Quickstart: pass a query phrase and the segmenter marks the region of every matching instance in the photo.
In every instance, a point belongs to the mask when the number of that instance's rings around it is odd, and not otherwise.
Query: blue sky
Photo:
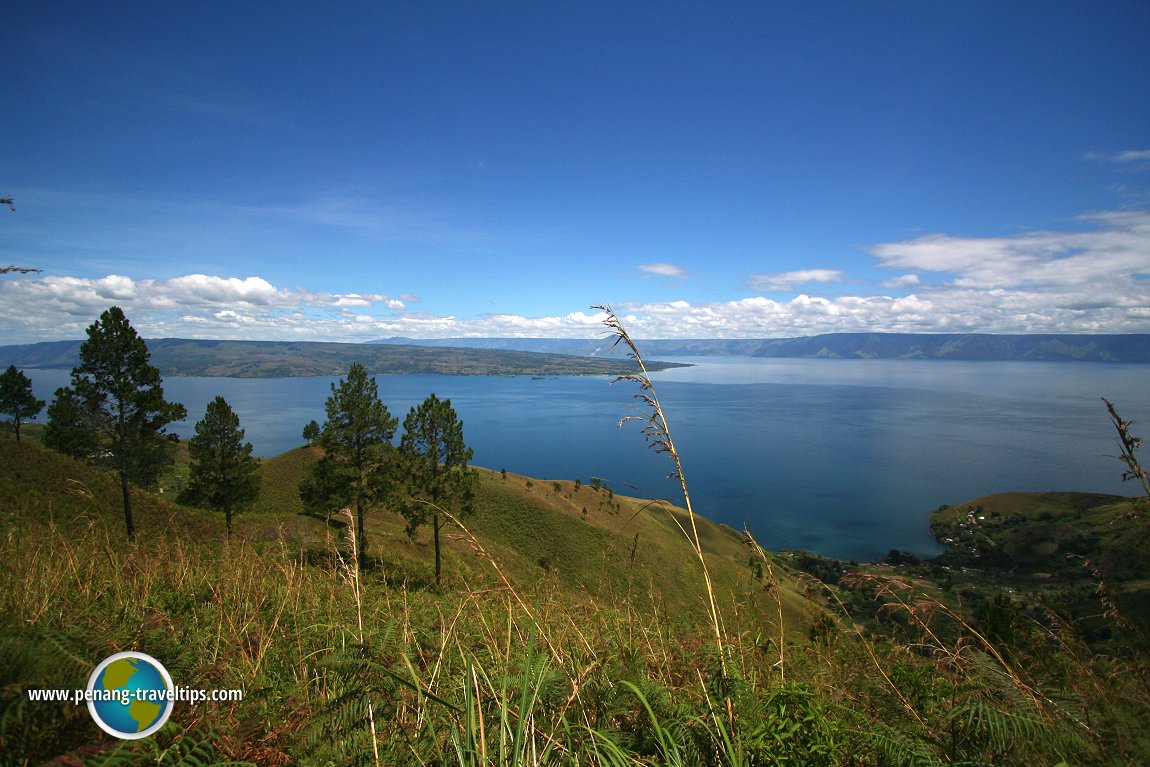
[[[390,336],[597,336],[603,331],[592,304],[611,303],[639,337],[770,337],[859,330],[923,332],[1150,332],[1150,5],[1144,2],[346,3],[285,2],[271,3],[23,3],[7,9],[0,35],[6,73],[0,80],[0,196],[15,198],[16,211],[0,209],[0,263],[43,269],[42,273],[0,275],[0,344],[78,337],[105,307],[119,304],[145,336],[357,341]]]

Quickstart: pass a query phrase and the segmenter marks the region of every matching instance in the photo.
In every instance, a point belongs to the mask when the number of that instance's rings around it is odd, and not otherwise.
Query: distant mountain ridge
[[[634,371],[635,367],[629,360],[496,349],[456,348],[431,348],[414,345],[375,346],[345,343],[168,339],[147,340],[152,362],[164,376],[208,376],[249,378],[344,375],[353,362],[360,362],[373,374],[510,375],[617,375]],[[0,367],[15,365],[22,368],[69,369],[79,364],[80,340],[0,347]],[[671,367],[675,363],[661,363],[660,368]]]
[[[1150,363],[1150,334],[977,334],[836,333],[806,337],[767,339],[671,339],[637,340],[640,349],[646,357],[716,356],[721,355],[772,358],[885,359],[911,359],[989,361],[1073,361]],[[625,350],[612,346],[612,339],[490,338],[461,338],[427,339],[389,338],[367,343],[537,351],[598,357],[621,357]]]
[[[632,372],[623,347],[613,346],[613,339],[498,338],[386,339],[364,343],[168,339],[148,339],[153,364],[166,376],[273,377],[343,375],[352,362],[362,362],[374,374],[515,375],[607,375]],[[762,358],[902,359],[988,361],[1067,361],[1150,363],[1150,334],[1104,335],[1046,334],[1026,335],[841,333],[795,338],[769,339],[669,339],[636,341],[653,370],[673,366],[657,358],[704,356],[742,356]],[[79,340],[0,346],[0,367],[69,369],[78,364]]]

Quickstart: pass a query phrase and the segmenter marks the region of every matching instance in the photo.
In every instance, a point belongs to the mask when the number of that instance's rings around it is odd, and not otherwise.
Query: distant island
[[[511,350],[460,348],[432,348],[414,345],[375,345],[344,343],[168,339],[147,340],[152,362],[164,376],[190,376],[256,378],[344,375],[352,362],[361,362],[372,374],[425,374],[503,376],[616,375],[633,372],[635,367],[631,360]],[[11,365],[31,369],[70,369],[79,364],[80,340],[0,347],[0,367]],[[652,362],[649,367],[655,371],[681,365],[676,363]]]
[[[893,359],[958,360],[975,361],[1072,361],[1150,363],[1150,334],[984,334],[834,333],[798,338],[649,340],[637,341],[645,357],[722,356],[743,356],[767,358]],[[409,339],[390,338],[369,343],[532,351],[601,357],[621,357],[624,351],[612,345],[612,339],[486,338]]]

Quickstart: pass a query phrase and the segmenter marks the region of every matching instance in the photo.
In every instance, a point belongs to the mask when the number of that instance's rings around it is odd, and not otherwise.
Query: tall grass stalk
[[[432,506],[448,520],[460,528],[463,532],[473,550],[491,565],[510,595],[529,619],[533,631],[536,627],[542,628],[538,619],[537,611],[530,608],[515,588],[496,558],[489,553],[478,539],[462,522],[458,517],[446,509],[427,501],[421,501]],[[564,655],[545,631],[542,635],[554,660],[561,661]],[[511,617],[509,612],[509,622]]]
[[[620,319],[607,304],[591,307],[607,313],[604,323],[615,339],[613,347],[623,343],[629,350],[627,356],[638,365],[639,372],[618,376],[612,383],[625,380],[637,384],[641,390],[634,396],[642,402],[647,412],[643,415],[628,416],[619,420],[617,425],[621,427],[627,421],[638,420],[646,424],[641,431],[649,445],[658,453],[669,453],[674,465],[672,476],[679,480],[690,525],[689,541],[700,563],[705,583],[711,622],[714,633],[722,674],[726,679],[728,672],[723,626],[712,581],[701,544],[688,488],[679,453],[676,448],[666,416],[640,351]]]
[[[927,727],[926,721],[904,693],[887,672],[875,651],[874,642],[863,631],[862,627],[857,623],[853,621],[849,610],[840,597],[836,590],[816,578],[809,576],[801,576],[817,589],[825,590],[836,604],[862,646],[873,666],[882,678],[885,684],[898,699],[904,708],[917,722],[923,728]]]
[[[779,658],[776,664],[778,669],[781,681],[786,682],[785,664],[786,658],[786,627],[782,601],[782,596],[779,582],[775,575],[771,559],[762,548],[749,530],[744,529],[744,537],[754,556],[760,560],[766,569],[768,575],[767,586],[776,604],[779,635],[778,642]]]
[[[1112,423],[1118,433],[1118,441],[1122,454],[1114,457],[1126,464],[1127,468],[1122,477],[1123,481],[1135,479],[1139,482],[1146,497],[1150,500],[1150,473],[1142,467],[1135,452],[1141,447],[1142,439],[1130,434],[1130,428],[1134,422],[1122,419],[1115,407],[1108,399],[1102,398],[1107,408]]]
[[[357,627],[357,640],[361,646],[365,644],[365,638],[363,616],[363,597],[360,578],[359,546],[356,537],[356,525],[351,506],[342,510],[348,521],[347,528],[349,540],[349,552],[350,562],[344,559],[343,555],[336,549],[345,580],[351,585],[356,609]],[[375,764],[379,767],[380,761],[379,744],[375,720],[373,703],[368,699],[367,704],[367,714]]]
[[[857,579],[874,581],[878,586],[878,593],[890,600],[885,606],[904,612],[912,623],[919,627],[928,641],[927,646],[934,654],[946,658],[955,668],[961,668],[964,658],[965,643],[959,642],[952,649],[932,627],[929,615],[938,613],[950,619],[962,630],[960,636],[969,636],[975,640],[975,646],[990,657],[1018,691],[1022,693],[1040,713],[1044,711],[1043,702],[1036,690],[1026,682],[998,646],[963,617],[941,601],[919,592],[915,587],[899,578],[856,575]]]
[[[539,657],[535,649],[537,624],[533,623],[529,634],[523,670],[519,679],[518,696],[512,699],[512,690],[508,689],[509,680],[495,681],[475,658],[467,660],[461,728],[452,734],[452,744],[460,767],[497,767],[523,765],[540,765],[548,762],[551,753],[561,745],[556,737],[558,726],[545,736],[536,724],[536,714],[546,677],[547,659]],[[494,743],[489,742],[488,727],[484,711],[484,698],[496,701],[498,717],[498,740]],[[564,716],[561,712],[557,717],[561,722]]]

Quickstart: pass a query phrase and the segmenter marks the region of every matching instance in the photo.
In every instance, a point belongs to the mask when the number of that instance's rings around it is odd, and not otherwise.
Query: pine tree
[[[57,451],[81,460],[90,460],[100,455],[100,440],[93,419],[93,415],[73,389],[69,387],[62,387],[55,390],[54,399],[47,409],[47,421],[43,437],[44,445]]]
[[[0,413],[11,415],[17,443],[20,441],[20,430],[22,422],[27,419],[34,419],[44,408],[45,402],[36,398],[33,393],[31,380],[13,365],[10,365],[4,373],[0,375]]]
[[[465,445],[461,423],[449,400],[440,400],[432,393],[424,402],[410,410],[404,421],[404,432],[400,444],[400,453],[404,457],[411,498],[404,508],[409,535],[414,535],[417,528],[430,520],[433,530],[436,582],[440,579],[442,567],[440,533],[442,525],[440,509],[460,515],[470,513],[474,489],[475,473],[468,469],[468,462],[473,456],[473,450]]]
[[[180,502],[224,513],[229,542],[231,538],[233,515],[251,506],[258,496],[260,483],[259,463],[252,455],[252,445],[244,440],[245,433],[237,416],[222,396],[218,396],[207,406],[204,418],[195,424],[195,434],[187,441],[191,460],[189,485],[179,496]]]
[[[184,405],[165,401],[160,372],[149,363],[150,355],[144,341],[131,326],[121,309],[114,306],[105,311],[87,330],[87,339],[80,347],[81,364],[72,370],[72,388],[58,390],[59,405],[49,409],[49,429],[58,435],[69,434],[66,443],[71,450],[89,450],[83,457],[109,463],[119,473],[127,534],[130,540],[135,536],[129,487],[132,483],[144,486],[154,484],[164,466],[171,461],[170,437],[165,430],[167,424],[186,418]],[[64,425],[59,419],[69,415],[76,417],[73,422]]]
[[[308,509],[329,513],[333,510],[347,506],[354,507],[357,529],[358,562],[365,562],[367,543],[364,524],[365,513],[385,499],[388,487],[387,471],[393,454],[392,441],[398,422],[379,399],[377,384],[360,363],[353,363],[346,378],[331,386],[332,393],[325,403],[326,420],[321,429],[318,444],[324,452],[324,457],[312,465],[300,484],[301,497]]]

